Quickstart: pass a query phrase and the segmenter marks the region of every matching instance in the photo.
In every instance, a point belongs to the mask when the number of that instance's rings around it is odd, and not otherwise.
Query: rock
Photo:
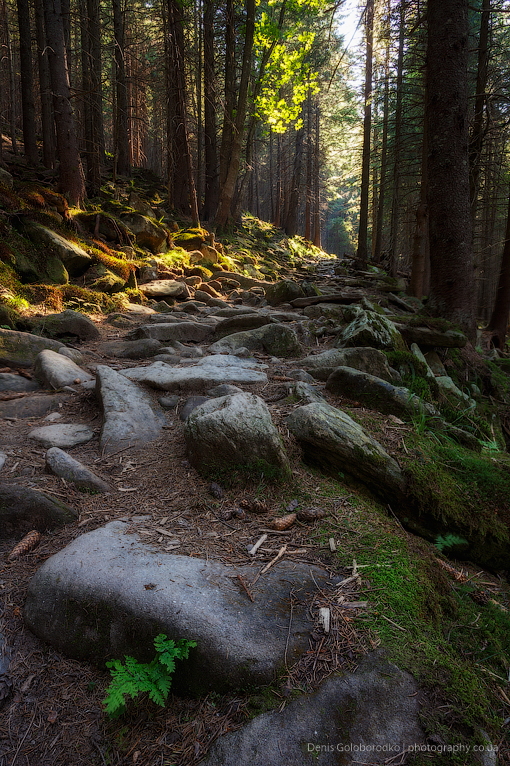
[[[385,317],[374,312],[359,310],[356,318],[339,333],[336,345],[340,347],[347,347],[368,346],[376,349],[405,350],[405,346],[402,337],[394,324]]]
[[[310,371],[314,378],[325,381],[338,366],[346,366],[366,372],[388,381],[392,381],[392,375],[387,358],[382,351],[367,347],[358,347],[345,349],[331,349],[316,355],[309,356],[299,360],[298,365],[306,370]]]
[[[162,227],[151,219],[138,213],[124,213],[120,216],[122,221],[134,234],[138,245],[149,250],[154,254],[165,252],[168,250],[168,240],[167,231]]]
[[[213,328],[209,325],[188,321],[181,321],[174,323],[158,323],[147,325],[142,325],[134,331],[129,334],[132,339],[151,338],[164,342],[177,340],[187,342],[203,342],[213,334]]]
[[[90,234],[97,237],[97,233],[109,241],[119,244],[129,241],[129,230],[121,221],[103,213],[91,212],[80,212],[73,215],[73,219],[77,220]],[[119,249],[128,255],[132,253],[133,248],[125,245]]]
[[[128,205],[141,214],[150,218],[156,219],[156,215],[153,209],[146,201],[140,198],[132,189],[129,194],[128,201]]]
[[[208,396],[216,398],[218,397],[240,393],[244,393],[242,389],[236,386],[227,384],[221,384],[210,389],[206,392]]]
[[[242,393],[212,399],[194,410],[187,419],[185,426],[185,437],[188,455],[191,464],[206,474],[215,469],[234,469],[241,466],[250,468],[258,474],[263,473],[270,475],[274,473],[285,475],[289,471],[288,462],[280,437],[272,421],[270,413],[264,401],[257,396],[247,393]]]
[[[410,347],[411,353],[424,365],[426,373],[426,377],[432,379],[436,378],[432,370],[429,366],[427,360],[416,343],[412,343]]]
[[[309,383],[314,383],[315,381],[314,377],[304,370],[299,369],[297,370],[292,370],[287,372],[287,376],[293,379]]]
[[[243,314],[224,319],[217,324],[214,331],[214,335],[215,339],[220,339],[226,336],[242,331],[254,329],[270,324],[272,320],[269,316],[254,313]]]
[[[33,529],[44,531],[58,527],[77,520],[78,513],[57,499],[32,489],[17,485],[0,484],[0,538],[10,537],[14,533],[23,534]]]
[[[409,421],[414,417],[419,418],[438,415],[435,409],[410,392],[407,388],[395,386],[382,379],[364,372],[345,366],[337,368],[329,377],[326,383],[326,390],[337,395],[342,395],[359,402],[369,408],[385,414],[391,414]]]
[[[355,672],[329,678],[312,694],[302,696],[288,703],[283,711],[274,710],[255,717],[239,730],[221,737],[215,742],[203,764],[207,766],[317,766],[347,765],[363,763],[383,764],[399,753],[404,753],[409,746],[424,744],[425,740],[420,724],[419,688],[413,677],[388,661],[377,651],[363,658]]]
[[[69,448],[89,442],[94,436],[94,432],[88,427],[84,425],[66,424],[53,425],[36,428],[29,432],[28,436],[48,448],[52,447]]]
[[[135,384],[127,380],[125,376],[106,366],[100,365],[96,369],[97,375],[96,391],[102,405],[104,416],[104,421],[100,438],[100,445],[104,454],[110,454],[128,446],[139,447],[157,438],[160,434],[165,421],[163,413],[154,410],[151,398]]]
[[[237,349],[243,347],[253,350],[264,350],[271,355],[285,358],[299,355],[301,351],[298,339],[294,330],[284,324],[272,323],[256,329],[240,332],[229,335],[214,343],[209,348],[210,353],[220,353],[224,351],[231,353]]]
[[[0,402],[0,418],[34,418],[41,417],[58,408],[63,402],[70,400],[68,396],[61,396],[53,394],[49,395],[37,395],[16,400]]]
[[[39,258],[31,257],[18,250],[14,254],[14,266],[22,281],[29,283],[47,283],[57,285],[67,284],[69,281],[69,274],[61,260],[57,256],[50,252]]]
[[[163,362],[156,362],[148,367],[142,368],[131,368],[122,370],[122,375],[132,380],[144,383],[150,386],[170,391],[190,391],[206,389],[212,385],[228,382],[239,383],[249,385],[267,383],[267,377],[264,372],[231,364],[222,366],[212,364],[202,365],[197,364],[186,368],[173,368]]]
[[[33,367],[37,356],[43,349],[49,349],[57,352],[65,346],[58,341],[44,338],[28,333],[9,330],[4,329],[0,329],[0,363],[16,367]]]
[[[242,566],[234,569],[218,562],[158,552],[141,540],[125,522],[115,521],[102,528],[81,536],[42,565],[30,582],[24,614],[26,624],[39,637],[66,655],[103,664],[104,660],[129,654],[143,661],[153,658],[153,638],[162,631],[172,639],[187,638],[198,642],[188,661],[177,666],[172,687],[182,692],[194,694],[271,683],[278,671],[308,649],[309,634],[313,628],[307,612],[310,599],[317,587],[326,587],[327,574],[316,567],[289,561],[280,562],[259,579],[254,589],[255,601],[251,603],[235,578],[236,573],[249,582],[255,578],[260,566]]]
[[[253,309],[249,307],[245,306],[228,306],[224,308],[220,308],[213,314],[217,317],[235,317],[243,315],[253,315]]]
[[[81,276],[92,264],[93,260],[87,252],[80,247],[55,232],[36,222],[28,221],[24,223],[23,229],[27,236],[36,244],[53,251],[60,260],[71,277]]]
[[[37,356],[34,367],[34,375],[42,384],[50,387],[56,389],[75,384],[94,380],[94,376],[79,367],[71,360],[60,354],[50,350],[44,350]]]
[[[285,385],[288,392],[288,396],[301,404],[309,404],[315,402],[324,402],[324,398],[320,392],[316,390],[313,386],[306,382],[301,381],[297,381],[293,383],[286,383]]]
[[[85,284],[89,289],[110,294],[121,292],[128,286],[134,287],[136,285],[127,280],[106,267],[104,264],[98,263],[91,267],[87,272],[84,278]]]
[[[57,447],[51,447],[46,454],[46,467],[48,471],[74,484],[80,488],[102,493],[111,491],[111,487],[81,463],[73,458],[65,452]]]
[[[330,319],[340,323],[344,321],[344,307],[341,305],[333,303],[318,303],[304,308],[303,314],[312,319]]]
[[[187,285],[183,282],[170,279],[153,280],[145,284],[139,285],[139,290],[148,298],[162,299],[167,297],[174,298],[182,297],[181,298],[189,297],[189,290]]]
[[[305,460],[335,475],[339,472],[344,472],[365,485],[375,493],[392,500],[402,498],[405,488],[405,481],[399,466],[394,459],[389,456],[379,444],[345,413],[325,403],[313,403],[298,408],[286,419],[287,426],[303,447]]]
[[[444,366],[437,352],[433,351],[428,351],[424,356],[427,363],[429,367],[432,371],[435,376],[444,376],[447,374]]]
[[[213,247],[206,244],[202,244],[198,251],[201,253],[201,258],[199,259],[206,263],[211,264],[217,264],[220,259],[220,255],[218,251]],[[192,261],[191,255],[189,260]]]
[[[475,407],[476,405],[475,401],[457,387],[457,386],[450,376],[445,375],[436,377],[434,378],[441,391],[445,394],[452,394],[456,397],[466,402],[470,406]]]
[[[286,279],[274,284],[264,285],[266,298],[270,305],[275,306],[284,303],[289,303],[293,300],[299,298],[304,297],[304,293],[302,287],[297,283],[291,280]]]
[[[408,326],[399,324],[396,326],[404,339],[408,344],[417,343],[420,347],[424,346],[450,348],[462,348],[467,344],[467,339],[465,335],[459,331],[449,330],[443,332],[427,327]]]
[[[264,290],[272,283],[240,274],[236,272],[219,271],[213,274],[213,279],[232,279],[237,281],[244,288],[258,287]]]
[[[100,333],[95,323],[87,317],[79,312],[68,309],[57,314],[50,314],[43,317],[36,317],[31,322],[31,329],[39,334],[56,338],[63,336],[75,336],[81,340],[96,340],[101,337]]]
[[[156,339],[150,338],[143,338],[138,340],[130,340],[126,341],[120,340],[103,343],[99,345],[98,350],[101,354],[118,358],[137,359],[142,359],[149,358],[160,352],[162,348],[162,343]]]
[[[204,396],[195,395],[188,398],[179,412],[179,418],[181,421],[185,421],[192,411],[201,405],[210,400],[210,397]]]
[[[75,364],[80,365],[84,363],[84,358],[82,353],[78,350],[72,347],[64,346],[58,350],[58,353],[72,360]]]
[[[0,373],[0,391],[3,392],[7,391],[18,392],[28,392],[38,390],[40,387],[36,381],[28,379],[20,375],[9,373]]]
[[[178,406],[180,399],[178,395],[171,396],[162,396],[157,399],[162,408],[166,410],[174,409]]]
[[[0,167],[0,183],[8,188],[12,188],[13,184],[13,177],[8,171],[3,168]]]
[[[200,249],[202,245],[206,244],[205,239],[209,234],[206,230],[199,228],[191,228],[189,229],[181,230],[173,236],[174,244],[178,247],[180,247],[189,252]]]

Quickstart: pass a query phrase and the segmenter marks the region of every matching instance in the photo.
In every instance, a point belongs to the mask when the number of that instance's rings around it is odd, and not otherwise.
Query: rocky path
[[[269,304],[257,279],[235,287],[235,274],[222,274],[211,294],[187,284],[187,298],[170,306],[176,285],[148,282],[145,290],[159,293],[155,308],[131,305],[123,312],[92,321],[70,310],[44,319],[53,339],[0,329],[0,451],[0,518],[3,586],[7,597],[2,634],[6,645],[0,695],[12,725],[0,729],[5,756],[28,764],[105,763],[107,735],[99,705],[85,717],[82,732],[71,736],[77,711],[91,705],[78,679],[85,666],[93,688],[105,676],[87,665],[129,653],[144,659],[156,633],[197,640],[198,648],[176,677],[178,691],[203,695],[227,693],[230,707],[217,713],[222,723],[214,728],[206,702],[192,704],[194,721],[217,735],[239,725],[246,700],[232,703],[246,686],[263,686],[282,673],[289,689],[307,682],[317,695],[260,717],[217,743],[206,761],[211,764],[298,764],[332,762],[327,747],[341,744],[326,708],[360,704],[343,738],[372,748],[372,763],[386,762],[382,746],[393,738],[403,747],[423,741],[414,680],[371,652],[355,674],[320,684],[333,670],[350,670],[369,648],[349,620],[364,609],[357,573],[339,569],[332,552],[349,506],[349,489],[314,503],[316,477],[300,461],[300,455],[325,472],[343,473],[395,507],[406,494],[406,479],[393,449],[395,432],[425,413],[447,429],[440,417],[399,385],[400,377],[383,352],[400,350],[421,336],[421,349],[466,343],[460,334],[416,327],[408,321],[418,306],[397,295],[399,282],[372,274],[354,276],[335,261],[322,262],[312,285],[309,270],[268,290]],[[111,763],[196,763],[204,756],[213,737],[183,729],[177,718],[189,703],[179,702],[173,743],[171,718],[157,717],[126,753],[119,745],[108,756]],[[10,561],[13,545],[34,528],[43,534],[37,549]],[[352,414],[370,407],[374,427],[369,432]],[[324,523],[332,538],[328,548],[318,543]],[[337,762],[356,763],[355,751]],[[468,435],[450,429],[453,438],[470,440]],[[371,725],[367,723],[366,699],[371,699]],[[22,719],[35,704],[29,728]],[[413,353],[429,368],[417,345]],[[286,741],[275,734],[285,726]],[[44,683],[54,691],[44,698]]]

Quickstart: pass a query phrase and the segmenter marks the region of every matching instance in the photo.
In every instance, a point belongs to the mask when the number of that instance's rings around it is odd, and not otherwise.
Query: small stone
[[[211,495],[216,499],[222,499],[224,496],[224,492],[221,486],[215,482],[211,482],[209,485],[208,489]]]
[[[47,447],[54,447],[69,448],[86,443],[92,439],[94,435],[93,431],[85,425],[60,424],[36,428],[29,432],[28,436]]]
[[[179,403],[180,397],[176,395],[171,396],[162,396],[158,398],[159,404],[166,410],[175,409]]]

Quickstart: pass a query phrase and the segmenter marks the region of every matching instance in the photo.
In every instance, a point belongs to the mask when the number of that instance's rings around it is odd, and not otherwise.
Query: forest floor
[[[2,478],[51,493],[78,511],[79,521],[44,535],[38,547],[16,562],[6,560],[16,540],[0,541],[1,632],[11,653],[12,694],[3,704],[0,722],[0,766],[192,766],[201,762],[216,737],[242,726],[251,717],[274,707],[283,707],[295,692],[312,690],[328,673],[356,668],[356,658],[379,645],[387,647],[391,658],[417,674],[424,692],[423,721],[429,733],[446,742],[449,735],[474,740],[476,725],[485,729],[499,750],[499,765],[510,764],[510,747],[505,737],[510,719],[509,681],[485,661],[484,651],[491,651],[490,630],[498,637],[510,606],[508,585],[505,580],[465,562],[453,562],[453,573],[462,574],[461,584],[445,570],[443,559],[434,547],[404,530],[391,512],[362,491],[301,465],[299,450],[282,423],[294,406],[286,403],[282,383],[289,368],[284,359],[276,363],[263,354],[254,354],[268,369],[269,384],[251,389],[265,400],[282,435],[293,465],[292,480],[280,486],[255,476],[233,485],[225,484],[222,498],[212,496],[209,484],[188,464],[178,411],[170,413],[162,437],[141,449],[127,449],[109,456],[99,454],[96,439],[73,450],[73,455],[118,490],[106,495],[85,494],[45,471],[45,451],[28,438],[29,430],[43,424],[43,419],[3,420],[0,447],[10,455]],[[270,687],[196,699],[172,696],[164,709],[143,698],[129,705],[127,714],[113,721],[105,715],[102,703],[110,678],[107,669],[68,659],[36,638],[23,624],[23,607],[29,581],[43,562],[78,536],[117,518],[131,519],[147,543],[165,551],[172,536],[172,552],[222,561],[233,568],[248,562],[247,550],[262,534],[267,516],[230,516],[245,499],[257,499],[268,505],[268,516],[281,514],[293,504],[324,509],[326,517],[311,524],[297,524],[285,533],[273,533],[258,559],[261,568],[272,560],[283,543],[301,550],[300,560],[328,568],[332,573],[348,576],[358,564],[363,569],[352,600],[366,601],[368,606],[343,615],[343,628],[334,645],[323,645],[312,634],[308,655]],[[350,401],[350,411],[370,420],[371,432],[396,459],[404,451],[413,426],[370,412]],[[86,423],[99,433],[102,418],[93,392],[79,392],[61,405],[62,422]],[[82,343],[79,348],[95,361],[118,368],[134,366],[132,361],[105,358],[97,353],[98,343]],[[126,334],[109,325],[102,314],[95,316],[104,342]],[[472,597],[473,593],[497,604],[484,612]],[[400,763],[431,763],[404,754]],[[463,763],[440,756],[436,763]],[[331,404],[339,402],[325,392]],[[462,684],[456,676],[465,671]]]

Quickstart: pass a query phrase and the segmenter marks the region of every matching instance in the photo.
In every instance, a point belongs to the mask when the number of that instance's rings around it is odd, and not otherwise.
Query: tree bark
[[[431,280],[429,303],[433,311],[460,325],[471,339],[476,335],[469,188],[468,136],[468,0],[428,0],[428,40],[426,70],[426,113],[428,144],[428,196]]]
[[[50,76],[44,19],[44,10],[42,0],[35,0],[35,18],[40,95],[43,148],[43,163],[46,168],[53,168],[55,164],[55,147],[56,141]]]
[[[478,47],[478,57],[474,117],[469,150],[470,184],[470,192],[471,214],[473,227],[476,219],[480,172],[481,168],[481,159],[484,137],[484,132],[486,93],[488,73],[489,47],[489,29],[491,6],[491,0],[482,0],[480,28]]]
[[[115,174],[130,176],[131,172],[129,132],[128,128],[129,112],[125,57],[125,30],[124,15],[121,5],[122,0],[112,0],[115,50],[114,56],[115,60],[115,117],[114,140]]]
[[[372,121],[372,85],[373,49],[374,0],[367,0],[365,26],[366,44],[364,102],[363,142],[361,187],[360,200],[360,212],[357,251],[356,259],[358,268],[366,269],[368,258],[368,220],[370,184],[371,125]]]
[[[57,145],[57,156],[59,163],[59,179],[61,192],[67,196],[71,205],[79,207],[85,198],[85,186],[84,175],[79,152],[78,142],[75,122],[70,100],[70,89],[65,46],[64,41],[64,28],[60,0],[44,0],[44,9],[48,57],[53,98]]]
[[[499,275],[497,291],[494,305],[490,320],[487,327],[493,345],[500,349],[504,349],[507,332],[510,310],[510,193],[509,198],[504,246]]]
[[[204,0],[203,40],[204,54],[204,132],[205,154],[205,184],[204,203],[202,213],[203,218],[208,221],[214,214],[217,208],[219,195],[219,176],[217,142],[217,105],[213,27],[216,5],[215,0]]]
[[[17,0],[17,5],[19,32],[20,60],[21,88],[22,114],[24,149],[25,156],[32,164],[38,164],[38,155],[36,139],[35,105],[33,93],[33,76],[30,10],[29,0]]]

